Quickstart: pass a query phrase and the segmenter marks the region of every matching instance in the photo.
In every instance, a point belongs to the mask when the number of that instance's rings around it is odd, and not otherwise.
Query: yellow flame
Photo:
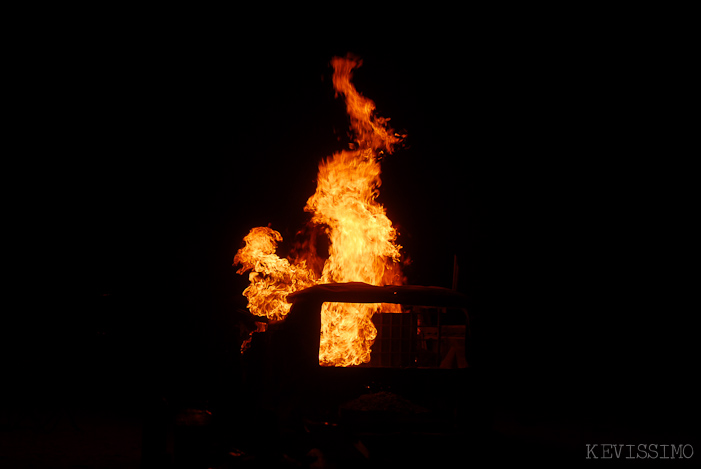
[[[305,209],[313,214],[312,222],[326,227],[330,243],[328,258],[325,262],[320,278],[316,278],[304,262],[293,264],[275,254],[277,243],[283,239],[279,233],[269,228],[255,228],[245,237],[246,246],[237,253],[234,262],[242,265],[239,274],[251,269],[249,276],[251,284],[244,292],[252,313],[274,319],[282,319],[289,311],[290,306],[285,301],[287,294],[317,283],[348,282],[362,282],[374,285],[401,284],[403,280],[400,268],[400,246],[396,244],[397,232],[386,214],[384,207],[376,201],[381,183],[379,159],[384,152],[392,153],[394,146],[403,139],[386,124],[390,120],[374,115],[375,103],[359,94],[351,82],[352,71],[363,63],[350,55],[344,58],[335,57],[331,63],[334,68],[333,83],[336,92],[344,95],[355,141],[351,148],[334,154],[319,165],[316,193],[307,201]],[[325,303],[322,308],[320,363],[324,365],[348,366],[370,361],[370,350],[377,333],[370,319],[375,312],[399,312],[399,305]]]

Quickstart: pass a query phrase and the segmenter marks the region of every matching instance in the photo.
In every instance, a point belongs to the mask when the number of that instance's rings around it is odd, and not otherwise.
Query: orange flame
[[[335,91],[344,95],[353,133],[356,139],[351,148],[334,154],[320,164],[316,192],[307,202],[305,209],[313,214],[312,222],[325,226],[330,242],[328,259],[324,263],[321,278],[316,278],[304,261],[294,264],[275,255],[277,243],[283,239],[279,233],[269,228],[254,228],[244,239],[247,245],[237,253],[234,262],[242,265],[239,274],[251,269],[249,276],[251,284],[244,292],[252,313],[274,319],[283,319],[291,307],[285,300],[288,294],[316,283],[347,282],[362,282],[374,285],[401,284],[403,280],[400,268],[401,246],[396,244],[397,232],[386,214],[384,207],[376,201],[381,183],[379,158],[385,153],[392,153],[394,146],[404,138],[389,128],[387,119],[374,115],[375,104],[357,92],[351,81],[352,71],[363,63],[350,55],[344,58],[335,57],[331,63],[334,68],[333,83]],[[321,365],[349,366],[368,362],[376,331],[371,321],[372,314],[380,311],[399,312],[399,305],[325,303],[322,308],[322,322],[319,360]]]
[[[248,235],[244,238],[245,246],[239,250],[234,258],[234,263],[243,265],[236,273],[243,274],[246,270],[251,270],[249,277],[250,285],[242,292],[249,300],[248,308],[254,314],[267,317],[273,320],[282,320],[292,306],[285,300],[288,294],[315,284],[312,272],[307,269],[304,262],[294,266],[286,259],[282,259],[275,254],[278,242],[282,241],[281,233],[266,227],[252,228]]]

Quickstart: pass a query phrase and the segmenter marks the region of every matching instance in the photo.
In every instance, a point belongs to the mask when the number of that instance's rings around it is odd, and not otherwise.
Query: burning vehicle
[[[473,372],[469,365],[472,358],[468,315],[465,308],[467,297],[447,288],[406,285],[400,286],[374,286],[358,282],[316,285],[289,295],[290,311],[284,320],[270,324],[262,332],[254,333],[251,342],[244,353],[244,358],[251,383],[258,388],[256,392],[266,402],[279,402],[288,398],[296,404],[320,402],[326,397],[335,396],[338,404],[370,389],[381,390],[407,386],[416,378],[426,383],[435,382],[436,376],[448,376],[455,381],[466,381]],[[402,319],[393,323],[375,320],[381,332],[376,343],[378,351],[367,364],[351,367],[331,367],[320,365],[322,310],[331,303],[338,307],[374,304],[401,306],[403,313],[377,314],[375,318]],[[437,318],[448,315],[450,311],[463,313],[466,325],[451,325],[421,326],[419,319],[431,315]],[[447,337],[440,337],[449,328],[458,329],[462,334],[453,332]],[[398,379],[407,379],[405,384],[394,383]],[[434,347],[427,347],[426,342],[434,340]]]
[[[482,410],[474,367],[471,338],[473,325],[467,310],[467,298],[455,290],[455,275],[453,289],[408,285],[402,273],[403,252],[397,241],[398,233],[377,199],[380,185],[380,162],[406,137],[389,127],[389,119],[374,115],[375,103],[360,94],[351,83],[352,71],[362,64],[362,60],[351,55],[332,59],[335,94],[344,96],[354,142],[320,163],[316,190],[305,205],[315,231],[327,241],[321,249],[313,239],[285,259],[276,253],[282,234],[268,226],[252,228],[234,259],[239,274],[248,273],[249,285],[244,291],[250,312],[259,318],[256,329],[242,345],[245,381],[258,405],[272,412],[283,426],[328,430],[339,425],[367,435],[382,435],[410,430],[416,435],[447,434],[480,421],[474,410]]]

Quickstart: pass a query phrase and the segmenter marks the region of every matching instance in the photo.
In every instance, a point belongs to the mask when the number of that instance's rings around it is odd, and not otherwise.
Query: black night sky
[[[26,118],[37,125],[28,135],[26,159],[39,147],[43,158],[27,165],[27,242],[33,264],[24,268],[29,281],[22,295],[30,299],[16,328],[32,330],[15,350],[17,369],[33,367],[49,374],[30,383],[61,382],[66,392],[100,379],[137,401],[147,395],[165,393],[211,399],[226,393],[236,396],[236,361],[246,282],[230,264],[250,228],[269,224],[284,236],[281,254],[310,217],[302,208],[314,189],[318,162],[348,145],[345,105],[332,91],[330,58],[352,52],[365,61],[353,79],[359,91],[376,102],[378,115],[391,118],[392,127],[408,134],[404,147],[384,159],[379,200],[399,230],[399,242],[413,262],[404,270],[410,283],[450,287],[454,254],[460,265],[459,290],[469,296],[473,312],[483,318],[482,348],[497,401],[517,413],[645,422],[688,428],[694,390],[692,307],[678,298],[692,283],[673,263],[687,255],[676,238],[686,236],[678,202],[689,198],[688,168],[670,161],[677,127],[659,119],[678,95],[660,69],[684,75],[675,58],[647,43],[552,37],[506,38],[499,33],[431,38],[430,42],[400,36],[370,47],[344,39],[272,41],[257,38],[178,34],[135,39],[91,30],[57,44],[41,43],[33,72],[28,74]],[[111,371],[93,371],[92,358]],[[71,363],[57,372],[56,363]]]

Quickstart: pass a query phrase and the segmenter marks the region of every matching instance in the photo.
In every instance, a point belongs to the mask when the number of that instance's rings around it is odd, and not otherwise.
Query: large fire
[[[344,58],[334,57],[330,64],[334,67],[333,84],[336,93],[344,96],[355,142],[349,148],[333,155],[320,163],[316,191],[308,200],[305,210],[312,213],[312,222],[324,228],[329,240],[329,254],[319,275],[307,262],[311,259],[317,260],[313,252],[297,257],[293,262],[274,253],[282,237],[279,232],[265,227],[253,228],[244,239],[246,245],[236,253],[233,264],[240,264],[239,274],[249,271],[250,284],[242,293],[249,299],[248,308],[254,314],[274,320],[282,320],[291,308],[286,299],[288,294],[315,284],[338,282],[362,282],[373,285],[400,285],[403,279],[400,268],[400,247],[396,242],[397,234],[382,205],[376,201],[380,184],[380,158],[386,153],[392,153],[394,147],[403,138],[389,127],[387,119],[374,115],[375,103],[359,94],[351,82],[352,71],[363,63],[350,55]],[[370,319],[375,312],[398,312],[399,305],[325,303],[322,308],[322,322],[319,361],[321,365],[348,366],[368,362],[376,330]]]

